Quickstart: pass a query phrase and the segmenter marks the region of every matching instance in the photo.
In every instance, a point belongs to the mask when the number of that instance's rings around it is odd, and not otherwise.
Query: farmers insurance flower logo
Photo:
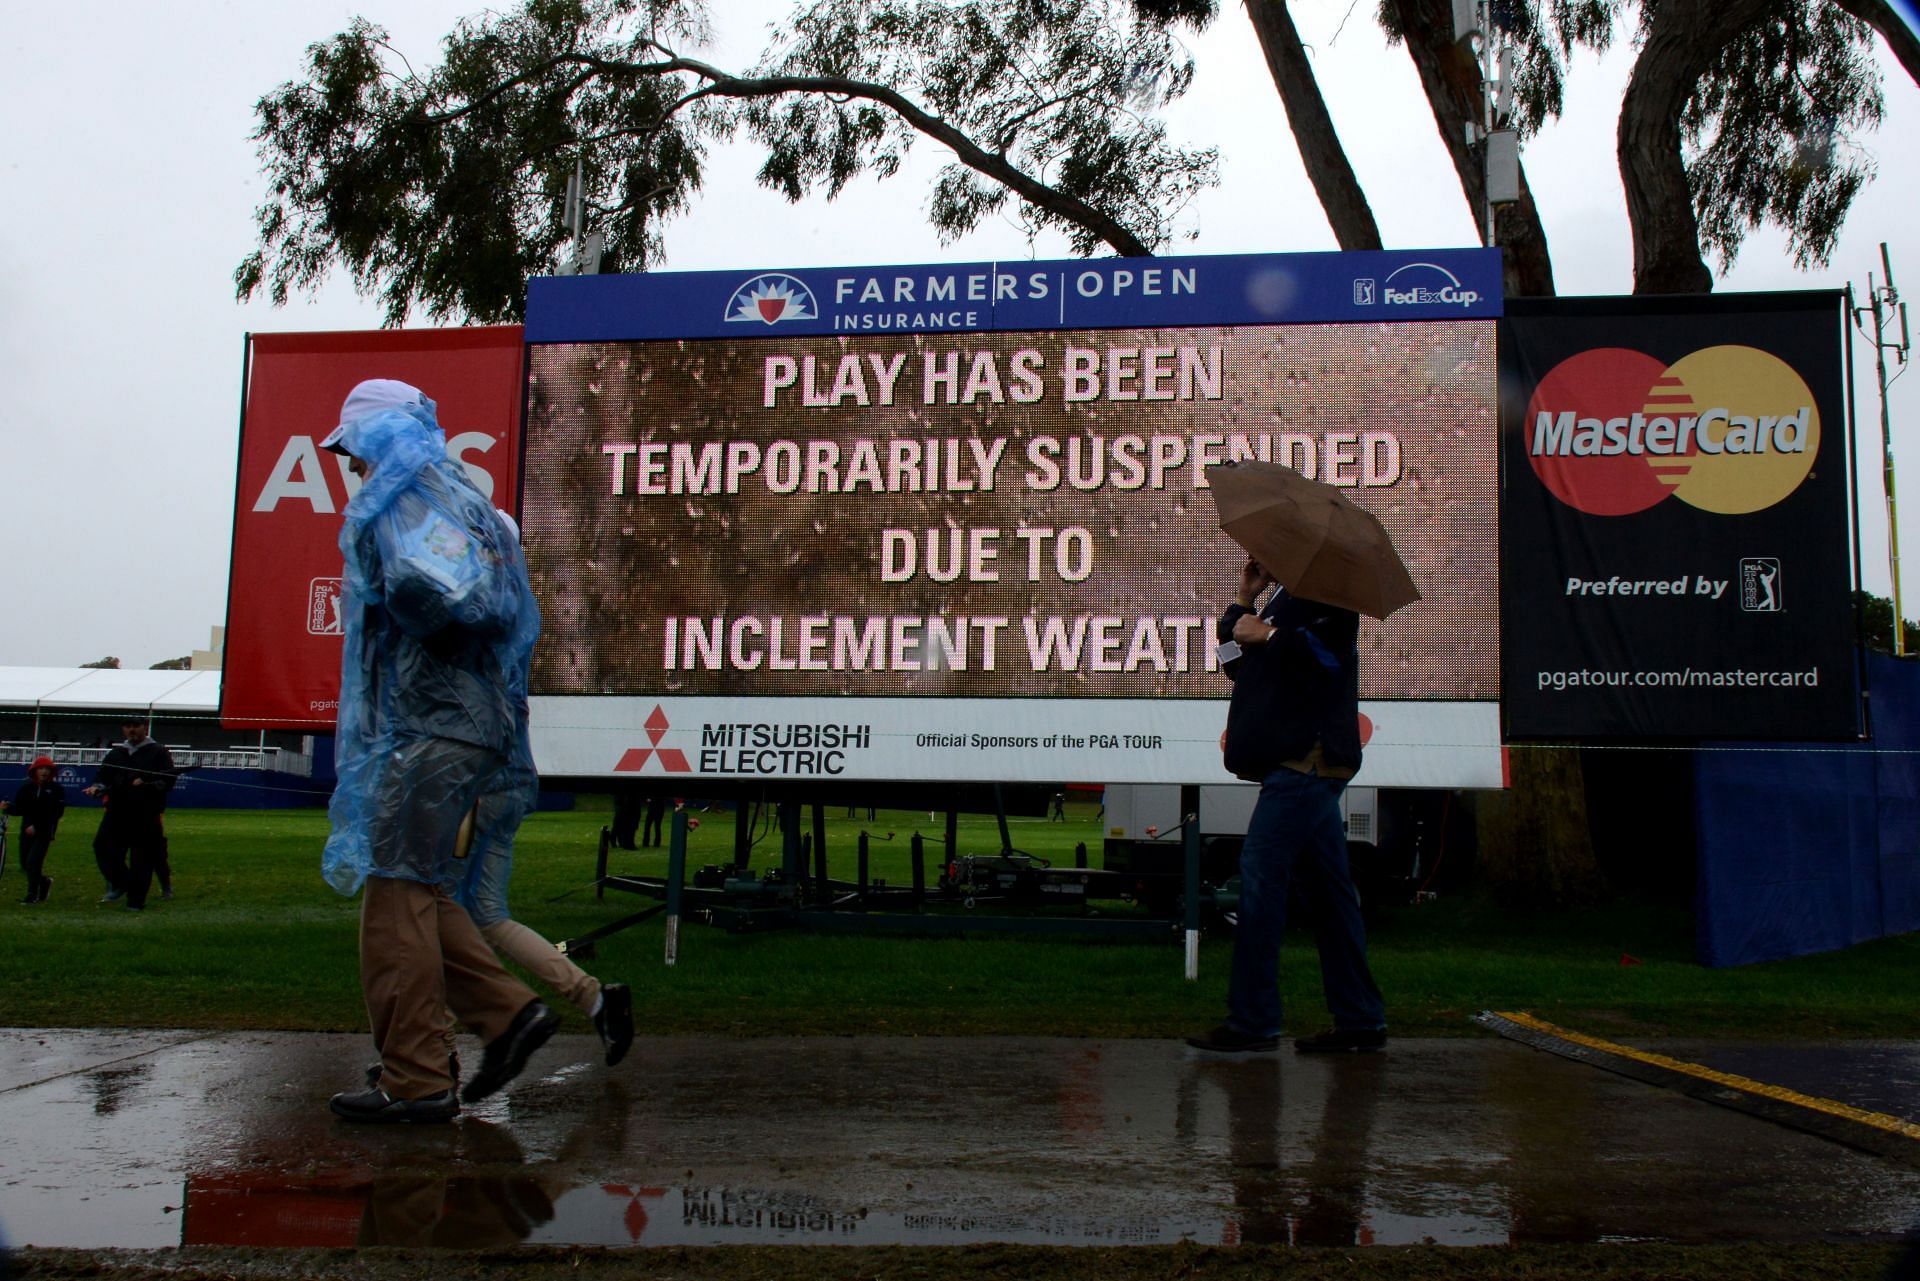
[[[764,274],[750,279],[736,290],[728,302],[724,319],[728,322],[759,322],[769,325],[790,321],[818,319],[819,311],[813,295],[805,282],[786,274]]]
[[[1820,422],[1811,391],[1795,370],[1773,355],[1750,347],[1729,345],[1699,349],[1669,366],[1641,352],[1622,348],[1596,348],[1560,362],[1539,382],[1522,423],[1529,460],[1540,480],[1561,502],[1592,515],[1626,515],[1648,509],[1671,495],[1699,510],[1721,514],[1749,513],[1771,507],[1796,490],[1809,474],[1820,447]]]
[[[651,746],[628,748],[614,767],[615,772],[638,772],[646,766],[651,758],[657,755],[662,769],[666,772],[677,773],[691,772],[691,766],[682,750],[675,748],[660,748],[659,744],[670,724],[662,708],[657,704],[644,724]]]

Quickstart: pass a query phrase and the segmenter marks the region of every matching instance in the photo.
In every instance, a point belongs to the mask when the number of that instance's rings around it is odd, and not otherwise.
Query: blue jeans
[[[1282,1012],[1278,989],[1278,953],[1283,934],[1289,883],[1297,865],[1314,900],[1315,927],[1326,1001],[1337,1028],[1384,1029],[1384,1001],[1370,973],[1358,894],[1351,879],[1339,802],[1346,780],[1305,774],[1283,767],[1271,772],[1263,782],[1240,858],[1241,891],[1229,987],[1229,1026],[1250,1036],[1277,1036],[1282,1028]]]

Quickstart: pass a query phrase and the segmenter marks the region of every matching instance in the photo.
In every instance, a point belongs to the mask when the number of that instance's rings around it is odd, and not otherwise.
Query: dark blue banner
[[[1223,324],[1361,323],[1496,318],[1502,314],[1501,257],[1496,249],[1435,250],[1042,261],[535,278],[529,284],[526,340],[531,343],[847,334],[1126,328]]]

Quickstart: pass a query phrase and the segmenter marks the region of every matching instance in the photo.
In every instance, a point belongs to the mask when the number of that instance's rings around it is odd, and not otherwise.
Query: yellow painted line
[[[1497,1016],[1524,1027],[1580,1045],[1753,1094],[1845,1119],[1893,1134],[1920,1140],[1920,1126],[1895,1116],[1865,1110],[1684,1061],[1622,1045],[1558,1027],[1525,1013],[1494,1011]]]

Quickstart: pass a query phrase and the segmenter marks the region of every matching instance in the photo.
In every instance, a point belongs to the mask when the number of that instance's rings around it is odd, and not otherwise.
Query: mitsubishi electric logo
[[[724,316],[726,322],[757,322],[772,325],[787,321],[813,320],[819,318],[819,309],[811,291],[804,282],[790,275],[775,273],[753,277],[738,288],[729,299]]]
[[[640,772],[655,755],[659,760],[661,769],[670,773],[691,773],[691,766],[684,752],[677,748],[662,748],[658,746],[670,724],[662,708],[657,704],[644,724],[651,746],[629,748],[614,767],[615,772]]]

